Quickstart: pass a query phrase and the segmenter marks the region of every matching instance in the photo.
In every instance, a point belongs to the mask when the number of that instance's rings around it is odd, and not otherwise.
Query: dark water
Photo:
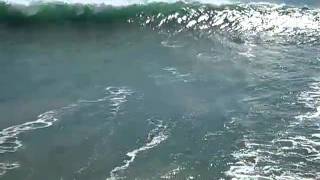
[[[315,1],[310,2],[308,7],[300,7],[301,3],[290,1],[291,5],[265,4],[232,4],[219,6],[201,3],[157,3],[119,7],[88,5],[47,4],[41,3],[27,6],[4,4],[0,6],[0,179],[49,180],[189,179],[320,179],[320,12]]]

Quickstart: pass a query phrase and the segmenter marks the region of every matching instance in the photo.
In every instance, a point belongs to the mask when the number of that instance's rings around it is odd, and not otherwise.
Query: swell
[[[140,4],[133,4],[125,6],[116,6],[105,4],[85,4],[77,3],[73,4],[62,2],[44,2],[32,3],[27,5],[4,2],[0,2],[0,22],[5,22],[9,23],[13,21],[23,23],[59,22],[64,22],[68,21],[75,22],[101,22],[105,23],[112,22],[138,22],[146,24],[154,23],[159,25],[187,25],[190,27],[204,21],[209,25],[216,21],[216,24],[223,23],[241,23],[234,20],[245,20],[246,17],[256,18],[256,23],[264,23],[258,21],[267,21],[272,18],[270,16],[286,18],[300,18],[297,20],[309,20],[314,22],[313,26],[319,25],[320,17],[320,9],[310,9],[306,7],[301,8],[275,4],[266,3],[232,4],[219,5],[195,2],[190,3],[180,2],[171,3],[159,2]],[[311,28],[312,25],[302,24],[308,26],[305,28]],[[280,22],[285,22],[280,20],[282,19],[276,19]],[[262,19],[261,15],[267,16]],[[193,23],[193,20],[198,21]]]

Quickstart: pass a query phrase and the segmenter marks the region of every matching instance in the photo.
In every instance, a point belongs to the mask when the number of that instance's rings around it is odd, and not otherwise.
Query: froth
[[[158,124],[156,128],[150,131],[147,138],[148,142],[142,146],[138,148],[126,153],[126,157],[127,155],[129,158],[129,160],[125,160],[123,165],[116,167],[110,172],[110,177],[107,178],[107,180],[116,180],[125,178],[121,176],[118,174],[120,173],[128,168],[130,165],[135,159],[138,154],[142,152],[153,148],[157,146],[168,138],[167,131],[166,133],[167,126],[163,125],[162,122],[158,122],[161,124]]]
[[[310,111],[297,116],[282,131],[276,133],[272,132],[274,137],[271,141],[265,140],[269,135],[264,135],[260,138],[258,132],[253,132],[249,135],[244,136],[243,140],[244,147],[234,152],[232,155],[236,161],[230,164],[230,168],[226,173],[227,176],[237,179],[259,178],[266,179],[319,179],[320,176],[318,164],[320,163],[320,126],[318,122],[320,115],[320,82],[315,82],[310,84],[308,91],[303,91],[298,97],[298,102],[303,105]]]
[[[133,91],[125,87],[119,87],[121,88],[115,87],[107,87],[106,89],[108,95],[109,93],[108,99],[109,99],[111,103],[110,105],[112,114],[115,115],[117,115],[120,110],[121,105],[127,101],[128,96],[130,96],[133,92]]]
[[[0,163],[0,175],[4,175],[7,171],[8,170],[16,169],[16,168],[20,167],[20,164],[16,162],[14,163]]]
[[[0,131],[0,153],[13,152],[15,152],[18,148],[22,146],[21,142],[18,138],[19,134],[24,132],[33,130],[47,127],[51,126],[54,122],[58,120],[55,116],[56,116],[57,112],[55,111],[49,111],[39,115],[37,120],[29,122],[24,123],[22,124],[9,127]]]
[[[24,145],[20,139],[19,141],[19,135],[24,133],[38,129],[46,128],[51,126],[57,121],[58,121],[61,116],[67,112],[75,110],[76,108],[80,108],[83,105],[94,103],[99,103],[108,101],[110,105],[110,112],[114,117],[119,112],[122,104],[127,101],[127,97],[133,93],[129,88],[123,87],[107,87],[106,89],[105,96],[101,98],[93,100],[80,100],[76,103],[71,104],[67,106],[53,110],[48,111],[39,115],[36,120],[27,122],[22,124],[12,126],[4,129],[0,131],[0,154],[17,152],[16,151]],[[19,163],[0,163],[0,175],[5,174],[7,170],[18,168],[20,166]]]

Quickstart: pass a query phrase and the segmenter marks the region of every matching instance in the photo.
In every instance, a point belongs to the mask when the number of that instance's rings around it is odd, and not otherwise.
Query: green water
[[[291,34],[257,37],[245,36],[237,31],[226,34],[222,31],[214,31],[197,29],[176,31],[189,25],[179,25],[160,28],[156,26],[160,21],[153,19],[151,25],[135,23],[90,23],[86,22],[74,23],[69,22],[30,24],[11,24],[3,23],[0,27],[0,159],[1,179],[47,180],[156,179],[289,179],[320,178],[320,126],[319,122],[320,106],[320,51],[318,41],[320,31],[311,31],[310,27]],[[135,18],[144,22],[150,17]],[[312,24],[317,27],[319,21]],[[312,35],[305,36],[306,32]]]

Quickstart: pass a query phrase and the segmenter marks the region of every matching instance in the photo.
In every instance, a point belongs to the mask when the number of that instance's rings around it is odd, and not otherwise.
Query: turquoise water
[[[316,1],[310,2],[309,7],[301,7],[301,2],[290,1],[288,5],[271,4],[242,3],[219,5],[215,3],[146,3],[138,5],[113,6],[88,4],[38,3],[26,5],[2,3],[0,7],[0,179],[49,180],[63,180],[172,179],[320,179],[320,14]]]

